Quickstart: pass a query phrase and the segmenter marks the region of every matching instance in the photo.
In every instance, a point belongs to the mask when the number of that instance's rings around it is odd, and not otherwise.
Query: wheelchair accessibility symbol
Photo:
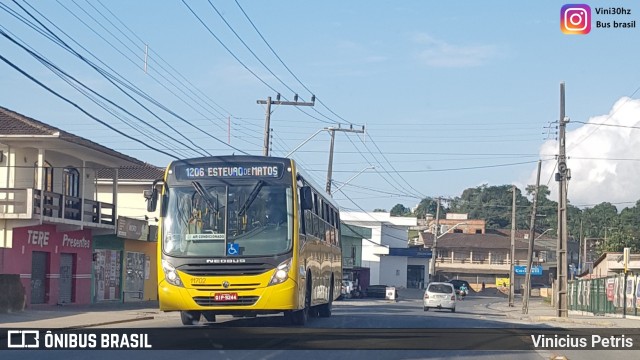
[[[227,255],[231,255],[231,256],[240,254],[239,253],[239,244],[229,243],[228,246],[227,251]]]

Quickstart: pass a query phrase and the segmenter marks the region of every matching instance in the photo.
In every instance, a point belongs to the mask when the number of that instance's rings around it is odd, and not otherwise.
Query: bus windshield
[[[185,257],[268,256],[285,253],[291,249],[293,236],[293,211],[292,190],[290,186],[277,183],[268,183],[262,180],[240,184],[218,183],[213,184],[193,181],[191,186],[175,186],[166,188],[166,215],[163,226],[164,235],[162,247],[165,255]]]

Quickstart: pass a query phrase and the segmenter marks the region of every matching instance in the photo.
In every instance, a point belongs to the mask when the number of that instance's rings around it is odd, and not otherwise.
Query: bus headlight
[[[183,285],[179,276],[175,268],[168,261],[164,260],[162,260],[162,268],[165,275],[165,278],[167,281],[169,283],[176,286],[183,287]]]
[[[277,266],[273,275],[269,283],[269,286],[278,284],[282,283],[287,280],[289,271],[291,267],[291,259],[288,259]]]

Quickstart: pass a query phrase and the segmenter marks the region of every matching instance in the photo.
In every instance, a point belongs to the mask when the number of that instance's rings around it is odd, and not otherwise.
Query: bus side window
[[[321,241],[326,241],[325,236],[325,224],[323,220],[322,222],[322,218],[317,219],[319,220],[319,226],[319,234],[318,234]]]
[[[309,212],[302,208],[302,205],[300,197],[300,196],[298,197],[299,203],[298,202],[299,214],[299,232],[302,234],[306,234],[306,219],[305,215]]]
[[[330,222],[332,227],[331,232],[331,242],[333,245],[337,244],[336,231],[335,233],[336,228],[335,219],[335,210],[332,208],[331,207],[330,214]]]
[[[340,247],[341,246],[340,235],[340,223],[339,212],[337,212],[336,215],[336,226],[335,230],[336,238],[336,245]]]
[[[309,234],[312,230],[312,224],[310,216],[312,212],[313,206],[313,197],[311,189],[307,186],[300,186],[299,191],[299,195],[300,223],[300,232],[305,234]]]

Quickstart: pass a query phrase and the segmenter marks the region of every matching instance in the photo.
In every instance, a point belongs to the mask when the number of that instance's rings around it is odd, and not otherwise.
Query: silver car
[[[455,312],[456,304],[456,295],[454,286],[450,283],[440,282],[433,282],[428,284],[424,294],[424,311],[427,311],[431,308],[448,309],[452,312]]]

